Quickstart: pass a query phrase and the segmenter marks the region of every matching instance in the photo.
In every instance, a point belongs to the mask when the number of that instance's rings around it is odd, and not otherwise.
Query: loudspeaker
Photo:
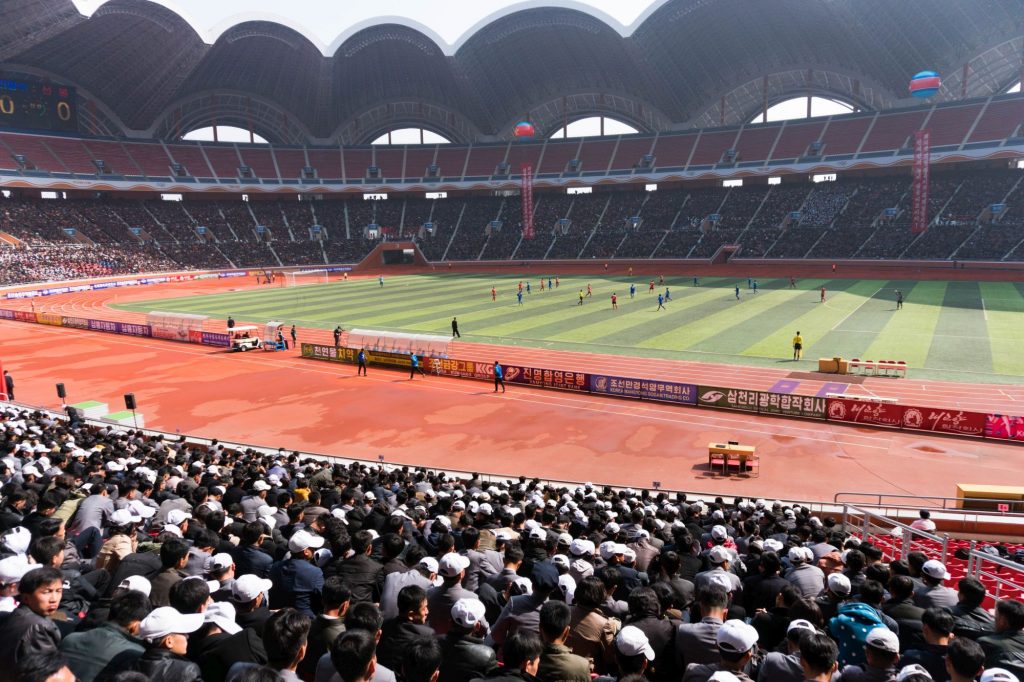
[[[133,393],[129,393],[124,395],[126,409],[135,410],[137,406],[135,397]]]
[[[65,385],[62,383],[56,383],[57,396],[62,399],[66,398],[66,394]]]

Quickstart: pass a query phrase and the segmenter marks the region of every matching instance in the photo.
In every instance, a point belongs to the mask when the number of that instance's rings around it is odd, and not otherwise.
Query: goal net
[[[321,284],[329,282],[327,269],[312,269],[308,270],[293,271],[284,273],[284,285],[287,287],[315,284]]]

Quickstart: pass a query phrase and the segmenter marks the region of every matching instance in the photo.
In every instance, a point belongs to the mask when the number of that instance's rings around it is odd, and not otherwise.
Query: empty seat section
[[[686,165],[694,146],[697,136],[693,134],[685,135],[668,135],[659,137],[654,151],[656,168],[674,167],[681,167]]]
[[[509,148],[507,144],[502,144],[474,146],[469,150],[469,158],[465,173],[465,177],[490,176],[494,174],[498,165],[505,160],[507,152]]]
[[[403,164],[405,152],[405,147],[376,146],[374,149],[375,153],[375,160],[374,164],[380,169],[380,178],[403,178]]]
[[[832,119],[822,136],[823,150],[823,155],[851,154],[856,152],[872,120],[871,115],[853,119]]]
[[[613,153],[615,148],[615,140],[606,138],[594,138],[584,140],[582,148],[579,152],[579,158],[581,162],[581,169],[583,172],[590,171],[603,171],[608,168]]]
[[[981,117],[970,136],[969,142],[997,140],[1001,140],[1014,135],[1024,120],[1024,98],[1018,97],[1008,100],[991,102],[985,112]]]
[[[294,179],[301,178],[303,169],[308,165],[306,161],[305,153],[302,149],[274,148],[273,153],[276,159],[281,178],[286,179]]]
[[[93,158],[90,153],[83,145],[79,139],[55,138],[47,138],[46,143],[57,157],[58,156],[67,168],[75,173],[88,174],[97,174],[97,168],[92,162]]]
[[[546,148],[541,166],[536,172],[541,173],[564,173],[567,169],[567,165],[570,160],[575,159],[579,148],[579,139],[571,139],[567,141],[549,141]],[[599,170],[592,168],[587,168],[584,170]]]
[[[0,138],[13,154],[21,154],[25,156],[29,164],[39,170],[53,172],[66,172],[65,168],[61,162],[51,151],[44,142],[44,138],[39,136],[17,134],[11,133],[2,133]],[[15,169],[17,165],[11,156],[5,153],[0,161],[0,168],[8,168]]]
[[[896,114],[881,114],[876,122],[860,151],[865,152],[900,149],[909,144],[913,145],[913,136],[924,121],[928,111],[926,110]]]
[[[960,144],[980,112],[981,106],[976,104],[965,106],[957,106],[936,108],[928,122],[927,127],[930,132],[930,145],[936,146]]]
[[[140,175],[142,171],[135,163],[119,143],[99,140],[86,140],[82,142],[93,159],[103,160],[108,170],[114,174],[123,175]]]
[[[344,176],[341,165],[341,151],[337,148],[309,148],[307,152],[309,159],[309,165],[317,170],[318,177],[322,179],[340,180]]]
[[[763,161],[767,159],[774,143],[779,134],[780,126],[776,125],[744,128],[735,146],[738,162]]]
[[[451,145],[440,145],[437,151],[435,163],[439,166],[441,175],[445,177],[461,177],[468,153],[468,148],[454,147]]]
[[[271,151],[269,147],[257,147],[240,145],[238,148],[243,164],[250,167],[256,177],[265,179],[278,180],[278,174]]]
[[[157,143],[132,143],[124,142],[124,148],[134,161],[141,169],[145,175],[158,177],[171,175],[170,159],[164,150],[163,146]]]
[[[202,147],[215,173],[215,176],[219,178],[237,178],[239,174],[238,169],[242,164],[236,151],[234,145],[226,146],[203,144]]]
[[[793,159],[805,156],[811,143],[818,140],[824,128],[824,121],[818,121],[800,124],[786,124],[771,155],[771,159]]]
[[[211,170],[198,144],[179,143],[174,145],[169,145],[168,149],[174,162],[184,166],[188,175],[194,177],[211,177]]]
[[[733,147],[736,136],[736,130],[705,133],[701,135],[691,161],[691,165],[706,165],[719,163],[724,152]]]
[[[407,178],[418,178],[425,177],[428,173],[428,168],[434,161],[436,146],[411,146],[406,148],[406,152],[403,176]],[[462,172],[460,168],[454,172]],[[446,169],[452,171],[455,169]],[[442,168],[442,172],[446,172]]]
[[[612,170],[631,170],[637,166],[643,157],[650,152],[654,142],[653,138],[647,137],[638,139],[632,138],[620,138],[620,140],[611,167]]]
[[[358,180],[366,178],[368,174],[368,168],[374,165],[372,150],[364,148],[360,149],[352,148],[344,148],[344,167],[346,180]],[[383,170],[380,175],[381,178],[385,177]]]

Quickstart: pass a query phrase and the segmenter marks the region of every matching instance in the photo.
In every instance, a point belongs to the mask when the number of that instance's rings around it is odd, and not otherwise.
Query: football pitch
[[[530,293],[525,293],[526,275],[504,273],[492,275],[432,274],[386,277],[382,288],[376,278],[290,287],[271,287],[219,294],[143,301],[114,306],[126,310],[187,312],[254,323],[274,320],[311,328],[358,328],[451,335],[451,318],[457,315],[463,341],[815,371],[818,357],[906,360],[910,377],[971,382],[1018,383],[1024,375],[1024,284],[999,282],[826,279],[800,279],[792,289],[788,278],[758,280],[756,294],[744,278],[701,278],[697,287],[692,278],[670,277],[651,294],[647,278],[577,276],[562,278],[558,288],[541,290],[538,275],[530,274]],[[799,330],[804,338],[803,361],[792,362],[792,337]],[[594,294],[579,305],[579,291],[590,284]],[[672,293],[663,310],[657,310],[657,294]],[[520,279],[524,283],[523,304],[518,304],[516,293]],[[896,290],[904,294],[903,310],[896,310]],[[618,311],[611,307],[611,294],[618,296]],[[820,287],[826,288],[826,302],[820,303]],[[630,282],[636,286],[635,297],[630,297]],[[497,300],[492,301],[491,287],[497,288]]]

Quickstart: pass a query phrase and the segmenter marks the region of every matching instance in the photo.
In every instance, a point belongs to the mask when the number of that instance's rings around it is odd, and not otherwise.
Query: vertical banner
[[[912,220],[911,227],[914,234],[926,231],[928,224],[929,176],[930,170],[930,132],[926,129],[915,131],[912,197]]]
[[[522,218],[522,238],[526,240],[531,240],[535,237],[534,228],[534,211],[532,191],[533,191],[533,167],[528,163],[523,163],[521,169],[521,181],[522,185],[521,192]]]

